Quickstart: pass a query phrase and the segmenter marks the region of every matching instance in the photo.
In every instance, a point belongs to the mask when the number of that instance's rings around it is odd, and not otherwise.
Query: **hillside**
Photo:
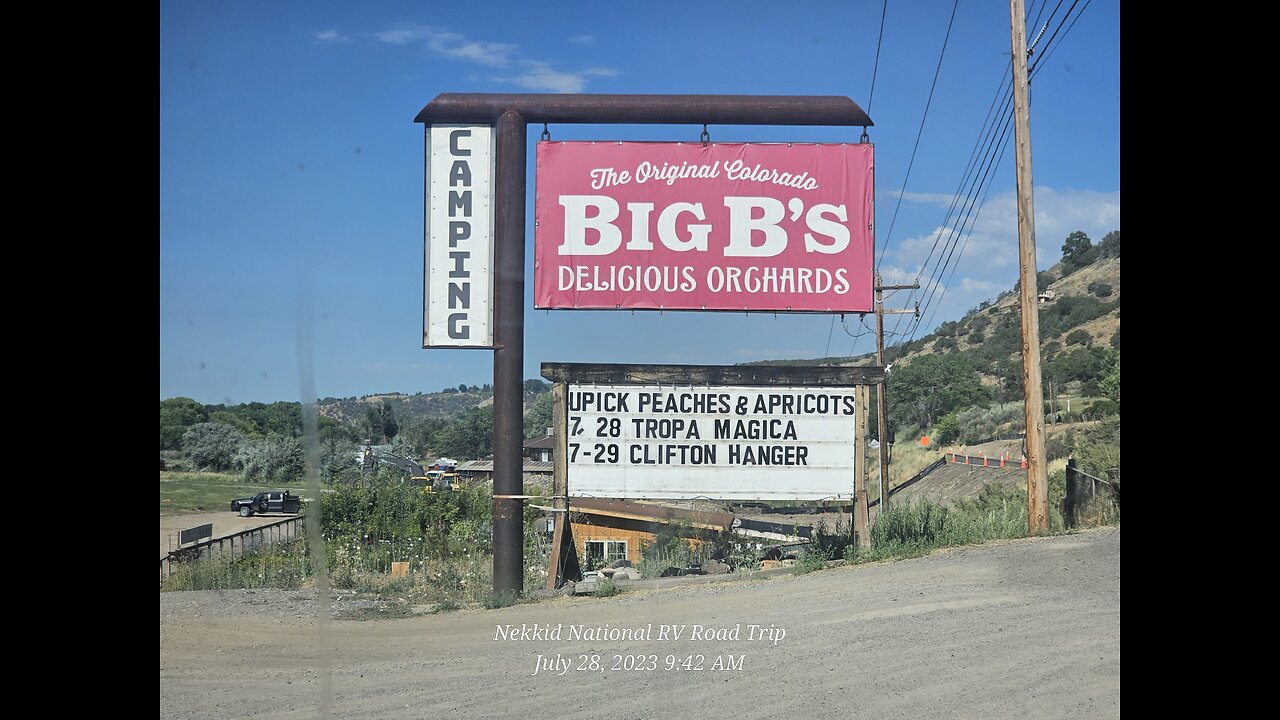
[[[1046,390],[1052,381],[1055,393],[1097,394],[1097,379],[1109,351],[1119,350],[1121,280],[1118,230],[1099,245],[1089,247],[1081,259],[1065,259],[1039,274],[1039,291],[1048,298],[1040,303],[1041,350]],[[984,387],[988,388],[996,401],[1012,400],[1021,395],[1020,322],[1016,287],[972,309],[958,320],[943,323],[928,334],[897,345],[890,337],[885,361],[901,368],[920,358],[934,354],[959,355],[974,366]],[[859,356],[759,362],[768,365],[799,364],[860,366],[874,364],[874,353]]]
[[[473,408],[490,406],[494,395],[488,384],[480,386],[449,388],[436,392],[408,394],[402,393],[381,393],[349,398],[326,398],[319,400],[319,414],[341,422],[357,423],[365,418],[370,410],[379,411],[384,402],[391,406],[398,421],[403,427],[424,419],[454,420],[463,417]],[[527,410],[537,396],[547,391],[549,386],[537,380],[528,380],[525,384],[524,406]]]
[[[463,416],[472,408],[479,406],[492,396],[492,391],[486,387],[460,391],[453,387],[440,392],[408,394],[398,393],[374,394],[350,398],[325,398],[319,401],[319,411],[321,415],[342,422],[358,422],[366,417],[368,410],[378,410],[384,402],[389,403],[395,411],[395,416],[403,423],[426,418],[452,419]]]

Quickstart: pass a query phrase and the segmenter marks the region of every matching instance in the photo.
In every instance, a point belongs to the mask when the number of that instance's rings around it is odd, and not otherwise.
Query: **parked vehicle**
[[[249,517],[255,514],[278,513],[300,513],[302,498],[287,491],[270,491],[257,494],[255,497],[233,500],[231,504],[231,510],[237,512],[243,517]]]

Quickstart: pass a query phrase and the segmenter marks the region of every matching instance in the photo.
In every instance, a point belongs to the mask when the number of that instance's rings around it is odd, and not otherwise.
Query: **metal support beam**
[[[496,157],[495,268],[496,272],[493,430],[494,484],[493,490],[494,546],[493,574],[494,592],[520,594],[523,590],[523,522],[522,501],[511,496],[523,495],[523,394],[524,304],[526,149],[526,121],[516,112],[510,110],[497,119]]]
[[[873,126],[870,117],[851,99],[841,96],[662,95],[554,94],[488,94],[446,93],[438,96],[421,110],[414,121],[424,123],[494,123],[508,111],[518,112],[525,122],[542,123],[777,125],[848,126]]]

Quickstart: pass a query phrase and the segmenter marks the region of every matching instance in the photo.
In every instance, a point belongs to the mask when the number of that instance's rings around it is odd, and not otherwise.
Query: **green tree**
[[[324,415],[319,415],[317,425],[319,438],[321,443],[329,443],[341,441],[345,441],[353,444],[363,439],[354,424],[339,421]]]
[[[204,407],[194,399],[183,397],[177,397],[160,401],[160,450],[173,450],[180,449],[183,435],[189,427],[207,420],[207,414]]]
[[[262,440],[244,444],[238,456],[238,461],[243,468],[245,479],[252,483],[266,482],[275,483],[295,482],[301,479],[304,471],[304,454],[301,439],[277,435],[272,435]]]
[[[261,434],[257,425],[248,416],[229,410],[221,410],[209,413],[209,422],[224,424],[233,429],[246,439],[259,439]]]
[[[553,395],[549,393],[543,393],[533,402],[524,418],[523,426],[525,439],[539,437],[545,433],[546,429],[553,426]]]
[[[244,439],[236,430],[227,425],[216,422],[206,422],[191,426],[182,436],[182,447],[184,456],[199,470],[212,471],[227,471],[235,467]]]
[[[381,405],[380,410],[380,429],[382,434],[387,440],[391,440],[396,436],[399,431],[399,425],[396,419],[394,409],[390,402],[384,400]]]
[[[361,476],[361,468],[356,458],[358,452],[354,443],[346,439],[333,439],[321,442],[321,479],[327,484],[331,485],[344,482],[353,482],[359,480]]]
[[[958,439],[960,434],[960,424],[956,414],[953,412],[944,416],[934,425],[932,430],[934,443],[940,445],[950,444]]]
[[[962,354],[932,354],[914,359],[910,364],[894,368],[886,382],[891,414],[895,423],[899,421],[912,422],[922,428],[931,427],[936,419],[947,413],[988,402],[989,394],[983,386],[970,360]]]
[[[1107,234],[1099,247],[1102,257],[1109,258],[1120,258],[1120,231],[1118,229]]]
[[[476,459],[485,457],[492,453],[492,406],[480,408],[473,408],[466,415],[438,433],[435,439],[437,445],[436,449],[446,456],[458,459]]]
[[[426,417],[415,421],[403,428],[397,436],[395,452],[417,457],[429,459],[437,446],[436,439],[439,433],[449,426],[450,422],[442,418],[434,417]]]
[[[371,407],[366,410],[362,424],[362,428],[369,441],[375,444],[379,444],[385,439],[382,433],[382,428],[381,415],[378,408]]]
[[[1094,259],[1097,254],[1088,235],[1081,231],[1076,231],[1068,235],[1062,246],[1064,274],[1072,272],[1086,265]]]
[[[1120,378],[1121,366],[1120,353],[1116,352],[1113,358],[1108,361],[1104,366],[1103,377],[1099,384],[1100,389],[1104,396],[1118,404],[1121,402],[1120,397]]]

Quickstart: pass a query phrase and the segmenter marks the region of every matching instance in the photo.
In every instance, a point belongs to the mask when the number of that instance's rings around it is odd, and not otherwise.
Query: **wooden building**
[[[700,542],[697,538],[706,532],[724,532],[732,529],[734,517],[731,513],[698,511],[653,504],[627,501],[584,498],[572,498],[569,504],[573,537],[584,566],[601,566],[622,558],[636,564],[642,559],[643,547],[656,544],[658,533],[666,527],[673,526],[692,543]]]

